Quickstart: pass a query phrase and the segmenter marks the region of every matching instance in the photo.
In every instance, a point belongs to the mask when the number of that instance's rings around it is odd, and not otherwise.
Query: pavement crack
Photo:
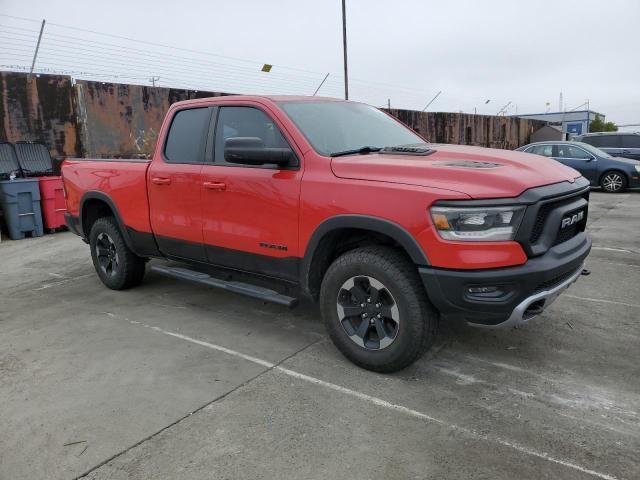
[[[228,391],[218,396],[192,411],[181,417],[121,451],[113,455],[81,474],[73,478],[73,480],[78,480],[86,477],[101,467],[129,452],[133,449],[154,438],[166,431],[177,425],[186,419],[203,410],[217,402],[224,399],[233,393],[247,386],[264,375],[278,368],[284,363],[313,346],[322,341],[324,337],[320,337],[275,363],[272,364],[256,375],[250,378]],[[115,317],[117,315],[104,312],[108,315]],[[152,327],[144,324],[143,326],[154,329],[157,327]]]
[[[616,209],[621,205],[628,199],[628,195],[626,195],[624,199],[621,200],[614,204],[606,206],[605,208],[605,212],[600,215],[591,221],[588,226],[589,229],[592,229],[593,225],[599,221],[612,211]]]

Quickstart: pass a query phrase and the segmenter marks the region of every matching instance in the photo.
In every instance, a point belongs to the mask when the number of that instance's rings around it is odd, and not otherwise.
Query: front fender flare
[[[347,228],[365,230],[382,234],[392,239],[401,246],[416,265],[426,266],[430,264],[427,256],[413,236],[401,225],[386,219],[372,216],[352,214],[335,215],[325,220],[316,228],[307,245],[301,267],[300,275],[301,284],[305,292],[309,293],[309,275],[313,258],[317,248],[324,236],[332,231]]]

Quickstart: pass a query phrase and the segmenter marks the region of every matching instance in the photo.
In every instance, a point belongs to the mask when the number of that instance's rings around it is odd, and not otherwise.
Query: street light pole
[[[345,4],[346,0],[342,0],[342,13],[343,35],[343,47],[344,69],[344,78],[345,96],[345,100],[349,100],[348,85],[348,74],[347,51],[347,45],[346,22],[346,6]]]

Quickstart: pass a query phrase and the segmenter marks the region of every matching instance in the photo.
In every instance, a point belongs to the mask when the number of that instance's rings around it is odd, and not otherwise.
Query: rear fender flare
[[[126,243],[128,248],[136,254],[136,250],[128,231],[113,200],[105,193],[97,191],[88,191],[83,196],[80,203],[79,216],[81,231],[85,240],[88,241],[90,232],[85,231],[84,219],[83,212],[84,208],[88,201],[93,200],[103,201],[111,210]]]

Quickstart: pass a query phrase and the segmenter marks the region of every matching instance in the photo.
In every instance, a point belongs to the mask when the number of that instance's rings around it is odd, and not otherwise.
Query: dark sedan
[[[628,188],[640,187],[640,161],[618,157],[614,157],[601,150],[586,143],[567,141],[547,141],[529,144],[521,147],[516,150],[552,158],[578,171],[589,180],[592,186],[601,186],[604,191],[615,193],[621,192]]]

